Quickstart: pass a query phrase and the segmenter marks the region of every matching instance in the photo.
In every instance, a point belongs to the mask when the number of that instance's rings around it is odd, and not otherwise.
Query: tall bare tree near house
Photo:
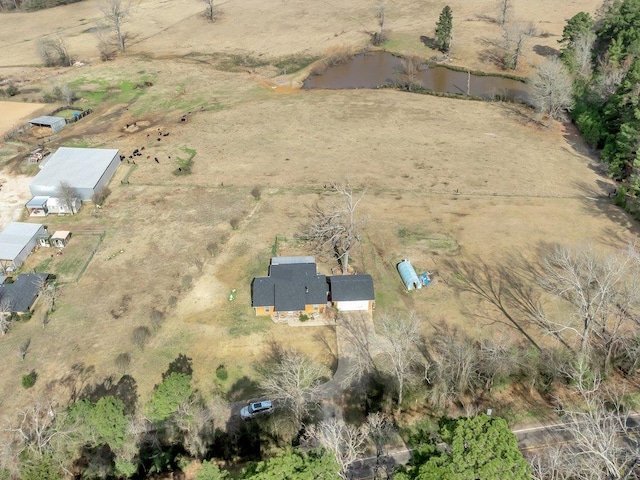
[[[131,14],[133,7],[131,0],[101,0],[100,7],[105,22],[111,27],[112,31],[116,38],[119,51],[124,53],[126,49],[126,42],[128,38],[128,34],[124,30],[124,25]]]
[[[215,22],[217,17],[217,13],[218,13],[216,5],[214,4],[214,0],[201,0],[205,5],[206,6],[204,14],[205,18],[211,22]]]
[[[562,61],[557,58],[550,58],[540,65],[539,65],[529,83],[532,88],[532,93],[531,97],[534,105],[539,112],[551,119],[562,119],[565,115],[565,111],[569,110],[574,106],[573,91],[573,82]]]
[[[379,341],[382,360],[382,364],[395,380],[398,397],[398,408],[400,409],[403,399],[403,394],[408,383],[415,379],[415,371],[419,361],[419,354],[417,348],[420,340],[419,323],[415,315],[404,318],[399,316],[384,316],[379,331],[380,337]]]
[[[63,201],[67,209],[71,214],[77,214],[76,204],[79,199],[79,194],[76,189],[66,182],[60,182],[57,193],[58,197]]]
[[[13,322],[11,311],[12,303],[10,299],[6,297],[0,297],[0,335],[3,336],[9,331]]]
[[[325,207],[317,203],[312,208],[310,222],[303,233],[302,238],[314,244],[319,252],[330,250],[334,255],[342,268],[343,274],[348,274],[351,251],[360,243],[360,228],[363,221],[356,218],[356,210],[364,195],[364,192],[356,193],[349,182],[345,184],[333,184],[332,189],[342,196],[343,204],[339,205],[335,204]]]
[[[316,425],[312,425],[307,428],[307,432],[306,441],[311,445],[320,446],[332,453],[340,468],[339,477],[345,480],[351,478],[349,471],[349,467],[355,460],[361,456],[365,449],[368,432],[367,423],[358,427],[346,424],[342,419],[333,418],[325,421],[322,421]]]
[[[265,394],[284,405],[291,413],[295,421],[299,426],[314,406],[319,404],[323,381],[328,375],[326,368],[314,362],[309,358],[296,350],[284,348],[278,345],[273,344],[268,358],[258,366],[262,377],[260,385]]]

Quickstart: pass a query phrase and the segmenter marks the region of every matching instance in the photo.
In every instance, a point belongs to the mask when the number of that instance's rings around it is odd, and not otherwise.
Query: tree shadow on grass
[[[129,375],[124,375],[119,379],[117,383],[114,383],[114,377],[110,376],[106,378],[100,383],[86,386],[79,396],[77,400],[87,399],[94,403],[106,396],[111,396],[123,401],[125,414],[133,414],[136,409],[138,399],[137,388],[137,383],[135,379]]]
[[[559,57],[561,52],[558,50],[554,48],[544,45],[534,45],[533,50],[535,53],[539,55],[547,58],[554,57]]]
[[[192,359],[183,354],[179,354],[169,365],[166,372],[162,373],[162,379],[164,380],[172,374],[177,373],[184,374],[191,377],[193,373]]]
[[[420,40],[423,44],[429,48],[436,50],[438,50],[438,47],[437,40],[434,38],[423,35],[421,37],[420,35]]]
[[[225,396],[228,401],[234,402],[246,400],[247,401],[253,397],[260,394],[260,387],[258,382],[246,376],[244,376],[234,382],[234,383],[227,392]]]

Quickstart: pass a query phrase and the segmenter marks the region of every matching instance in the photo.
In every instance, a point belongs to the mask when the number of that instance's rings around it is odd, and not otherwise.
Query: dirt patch
[[[47,106],[46,104],[32,103],[24,103],[0,101],[0,137],[1,137],[13,128],[21,126],[27,123],[28,120],[37,116],[36,112],[41,113]]]

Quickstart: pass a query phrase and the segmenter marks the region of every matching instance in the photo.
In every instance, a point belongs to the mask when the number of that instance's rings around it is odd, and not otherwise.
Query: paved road
[[[567,429],[568,423],[554,423],[543,425],[513,429],[512,431],[517,437],[520,450],[525,451],[531,451],[546,448],[554,445],[565,444],[571,442],[571,437]],[[412,449],[399,449],[388,452],[388,456],[382,460],[372,457],[363,458],[353,463],[351,472],[353,480],[366,480],[374,478],[376,468],[383,472],[385,468],[392,469],[399,465],[405,465],[411,457]],[[627,424],[632,429],[640,429],[640,412],[629,416]]]

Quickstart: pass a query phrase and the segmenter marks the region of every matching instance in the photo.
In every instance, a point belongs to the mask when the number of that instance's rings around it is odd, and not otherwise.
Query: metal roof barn
[[[78,196],[82,201],[90,200],[94,194],[100,193],[113,176],[120,162],[119,154],[117,149],[99,149],[60,147],[48,160],[41,170],[34,178],[30,185],[32,196],[59,196],[59,188],[61,183],[67,183],[78,192]]]
[[[0,264],[4,271],[19,268],[36,245],[38,237],[46,236],[46,230],[44,225],[18,222],[11,222],[0,234]]]
[[[64,128],[66,124],[66,120],[62,117],[48,116],[41,116],[28,121],[33,126],[42,126],[51,128],[54,133],[59,131]]]

